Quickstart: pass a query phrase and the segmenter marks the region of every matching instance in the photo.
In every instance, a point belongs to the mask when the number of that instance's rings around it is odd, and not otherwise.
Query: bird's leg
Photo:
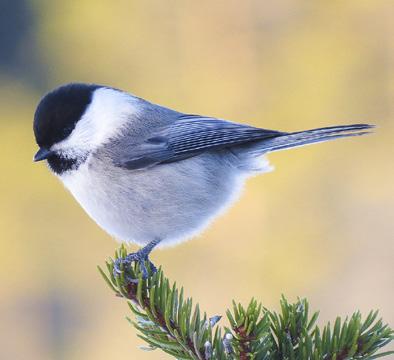
[[[114,274],[115,276],[119,275],[122,271],[120,267],[122,263],[125,266],[130,266],[132,262],[138,262],[140,266],[144,279],[148,278],[148,271],[145,262],[148,261],[150,268],[152,272],[156,272],[157,270],[155,266],[149,259],[149,255],[155,246],[160,243],[161,239],[155,239],[139,250],[137,252],[128,254],[125,258],[117,259],[114,264]],[[136,282],[136,279],[127,279],[132,282]]]

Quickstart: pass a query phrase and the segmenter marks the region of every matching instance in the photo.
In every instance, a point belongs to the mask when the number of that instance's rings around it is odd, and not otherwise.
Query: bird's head
[[[93,84],[71,83],[57,88],[45,95],[38,104],[34,117],[34,123],[33,127],[36,141],[40,148],[34,157],[34,161],[47,160],[51,170],[59,175],[67,171],[76,169],[87,159],[90,154],[116,134],[127,121],[127,116],[133,109],[130,95],[119,90],[108,87]]]

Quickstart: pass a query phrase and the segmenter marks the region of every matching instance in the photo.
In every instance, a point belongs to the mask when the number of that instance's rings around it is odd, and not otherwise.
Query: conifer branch
[[[149,277],[144,280],[138,263],[122,271],[119,276],[114,276],[114,261],[127,255],[126,248],[122,246],[115,254],[115,260],[106,261],[107,271],[99,270],[106,282],[116,295],[126,299],[135,320],[127,319],[139,332],[138,336],[147,343],[143,350],[160,349],[177,359],[188,360],[226,360],[233,359],[248,360],[252,359],[259,360],[346,360],[354,359],[371,360],[394,354],[393,351],[378,353],[380,349],[394,339],[394,331],[378,317],[378,311],[371,312],[363,321],[360,311],[343,320],[338,317],[333,326],[329,323],[321,330],[316,324],[318,313],[310,314],[308,301],[300,298],[292,305],[283,297],[280,302],[281,307],[280,312],[270,311],[253,298],[246,308],[234,302],[231,310],[226,312],[230,326],[222,328],[216,325],[220,317],[208,318],[205,312],[201,312],[198,305],[194,306],[191,298],[185,298],[183,288],[179,290],[175,282],[172,286],[161,269],[153,274],[147,262]],[[138,279],[137,283],[129,279]]]

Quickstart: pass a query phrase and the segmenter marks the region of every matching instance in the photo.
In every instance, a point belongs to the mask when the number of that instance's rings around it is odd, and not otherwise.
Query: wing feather
[[[162,163],[169,163],[198,155],[206,151],[222,149],[255,141],[271,138],[286,134],[281,132],[257,128],[250,126],[223,120],[195,115],[180,115],[174,122],[158,129],[147,138],[138,143],[128,144],[121,149],[121,153],[115,161],[118,166],[129,169],[139,169],[144,168]]]

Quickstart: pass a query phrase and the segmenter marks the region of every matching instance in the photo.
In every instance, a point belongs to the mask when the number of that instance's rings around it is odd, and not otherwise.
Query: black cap
[[[45,148],[49,149],[52,145],[65,139],[71,133],[91,102],[94,91],[102,86],[93,84],[71,83],[59,87],[45,95],[41,100],[36,110],[34,117],[34,123],[33,127],[36,141],[40,148]]]

